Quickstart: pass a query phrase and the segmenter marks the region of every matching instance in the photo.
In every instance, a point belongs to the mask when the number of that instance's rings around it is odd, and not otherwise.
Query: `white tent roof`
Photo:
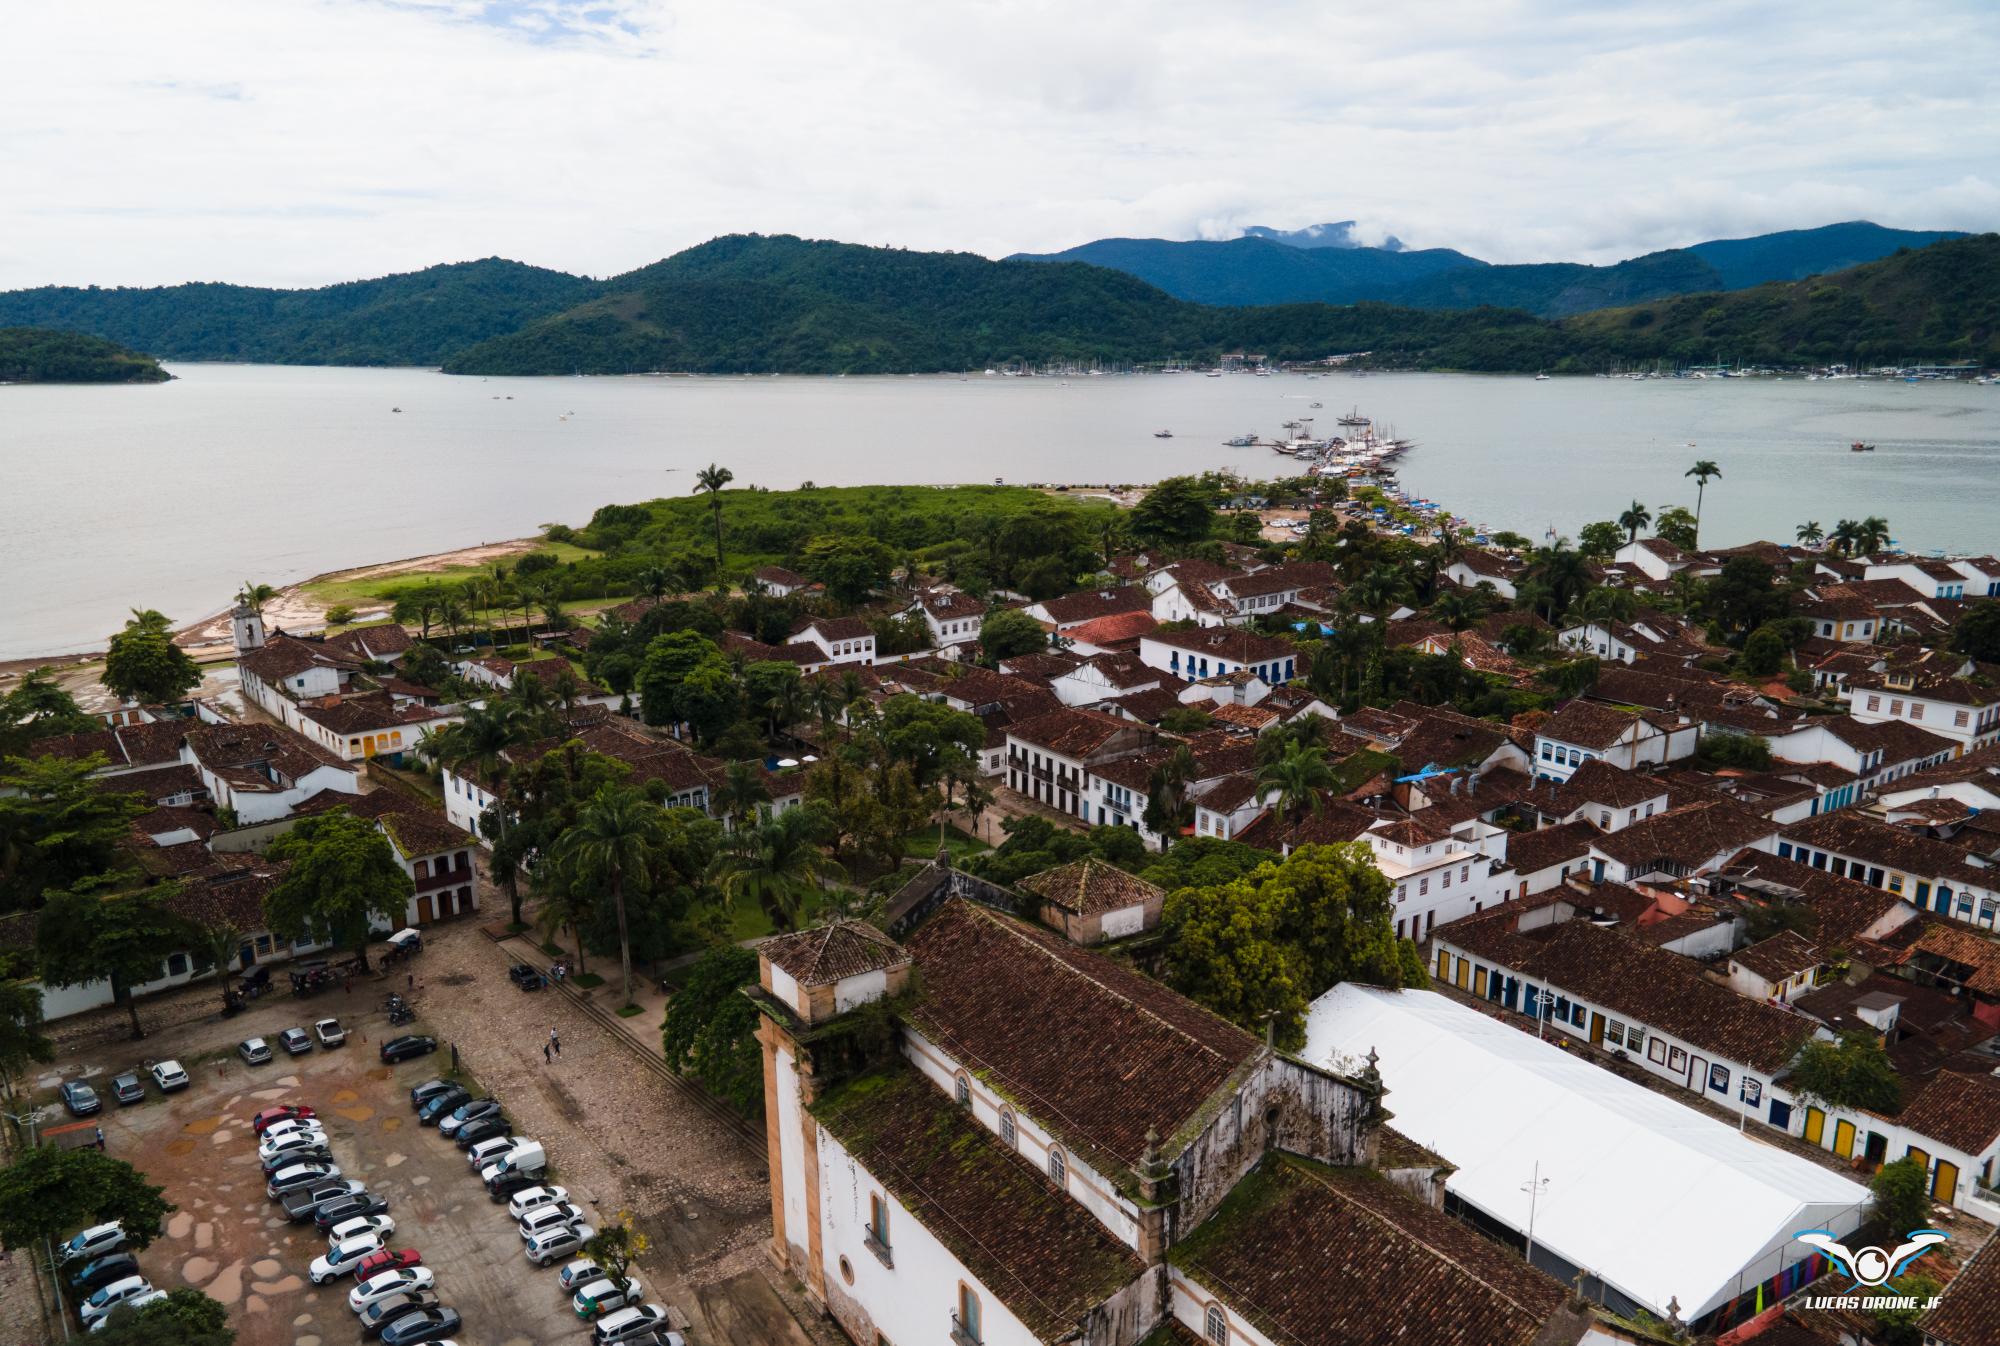
[[[1519,1231],[1530,1222],[1528,1184],[1538,1162],[1546,1184],[1535,1210],[1535,1242],[1662,1316],[1677,1297],[1683,1321],[1692,1321],[1810,1252],[1792,1235],[1821,1227],[1843,1235],[1858,1225],[1869,1192],[1838,1174],[1766,1143],[1435,992],[1340,985],[1313,1002],[1307,1023],[1306,1061],[1352,1069],[1374,1050],[1395,1128],[1459,1166],[1446,1185],[1461,1200]]]

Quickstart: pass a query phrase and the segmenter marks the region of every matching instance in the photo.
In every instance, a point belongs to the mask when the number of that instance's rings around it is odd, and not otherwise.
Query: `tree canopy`
[[[269,848],[271,859],[288,862],[288,870],[264,897],[264,913],[272,931],[302,932],[319,942],[354,951],[364,972],[368,967],[366,951],[375,924],[393,925],[406,914],[415,886],[398,862],[390,842],[372,822],[339,809],[299,821]]]
[[[122,1224],[131,1246],[142,1250],[160,1235],[164,1218],[178,1208],[164,1198],[164,1188],[150,1183],[133,1165],[92,1148],[67,1149],[53,1146],[39,1146],[28,1150],[0,1172],[0,1243],[11,1250],[28,1250],[86,1224],[116,1221]]]
[[[1876,1037],[1866,1030],[1858,1029],[1845,1032],[1837,1041],[1808,1040],[1792,1067],[1791,1090],[1801,1101],[1827,1109],[1847,1108],[1892,1113],[1901,1105],[1900,1081],[1892,1062]]]
[[[48,986],[66,987],[108,980],[115,1003],[127,1011],[134,1040],[144,1037],[133,989],[161,977],[168,955],[191,948],[198,940],[198,931],[169,907],[170,886],[119,889],[123,876],[111,875],[50,894],[36,924],[36,948],[41,978]]]
[[[55,757],[7,758],[0,768],[0,911],[31,909],[40,904],[45,891],[62,889],[115,868],[132,820],[147,810],[139,794],[108,789],[92,774],[108,763],[100,753],[79,760]]]

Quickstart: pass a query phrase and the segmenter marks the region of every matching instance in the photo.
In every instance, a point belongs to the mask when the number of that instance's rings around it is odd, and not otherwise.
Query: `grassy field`
[[[364,607],[393,601],[398,594],[437,581],[458,581],[486,572],[488,567],[482,564],[468,563],[419,572],[386,575],[380,574],[351,578],[338,574],[300,586],[305,595],[328,606],[343,604],[356,607]],[[562,564],[597,556],[596,552],[568,543],[544,542],[536,550],[552,552]]]
[[[991,847],[954,825],[946,828],[944,841],[955,862],[988,851]],[[936,855],[939,839],[937,829],[932,825],[909,832],[904,839],[904,855],[914,858],[928,860]]]

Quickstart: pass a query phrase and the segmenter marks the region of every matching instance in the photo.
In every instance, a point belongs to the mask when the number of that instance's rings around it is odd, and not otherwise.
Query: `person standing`
[[[543,1048],[545,1061],[545,1065],[551,1064],[551,1048],[549,1043],[545,1043]]]
[[[556,1057],[560,1057],[560,1042],[557,1030],[552,1027],[550,1035],[550,1044]]]
[[[96,1148],[101,1152],[106,1149],[106,1138],[101,1126],[95,1127],[95,1140]]]

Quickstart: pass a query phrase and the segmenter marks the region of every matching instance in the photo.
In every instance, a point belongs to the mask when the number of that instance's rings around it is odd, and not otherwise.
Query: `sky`
[[[726,232],[778,233],[990,255],[1059,249],[1107,235],[1227,239],[1253,223],[1287,228],[1352,218],[1361,237],[1456,248],[1493,261],[1613,261],[1663,247],[1859,218],[1910,228],[2000,228],[2000,4],[1938,0],[1906,14],[1874,2],[1579,4],[1462,0],[1368,3],[871,0],[95,0],[89,5],[20,1],[8,7],[0,55],[0,289],[45,284],[154,285],[200,279],[300,287],[494,255],[596,276],[616,274]]]

